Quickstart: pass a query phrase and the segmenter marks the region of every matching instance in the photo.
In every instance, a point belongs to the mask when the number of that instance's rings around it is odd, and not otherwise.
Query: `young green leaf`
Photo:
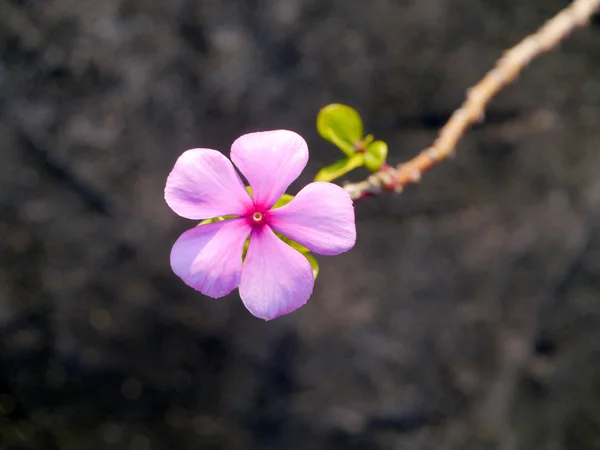
[[[373,172],[377,171],[386,160],[388,151],[388,147],[386,142],[378,140],[368,144],[365,155],[365,166],[369,171]]]
[[[311,265],[313,272],[315,281],[317,277],[319,272],[319,265],[317,261],[311,253],[307,253],[303,255],[307,258],[307,259]]]
[[[198,227],[200,225],[204,225],[204,224],[217,222],[236,217],[237,216],[231,215],[227,216],[221,216],[213,218],[207,219],[205,219],[198,223]]]
[[[276,232],[275,234],[283,241],[290,246],[301,253],[305,254],[306,253],[310,252],[310,250],[309,249],[294,241],[281,234]]]
[[[283,194],[273,207],[273,209],[278,208],[285,205],[291,201],[291,200],[295,197],[289,194]]]
[[[356,151],[355,144],[361,141],[363,137],[364,129],[362,120],[357,111],[348,106],[340,104],[330,104],[321,109],[317,117],[317,130],[322,137],[335,145],[339,148],[348,156],[353,155]]]
[[[357,153],[349,157],[340,160],[330,165],[325,167],[318,172],[315,178],[315,181],[324,181],[329,182],[344,175],[350,171],[363,165],[365,161],[365,154]]]

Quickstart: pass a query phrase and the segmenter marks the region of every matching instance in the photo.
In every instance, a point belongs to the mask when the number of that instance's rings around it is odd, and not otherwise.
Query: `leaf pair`
[[[331,181],[342,176],[348,172],[364,165],[371,172],[377,171],[386,160],[389,146],[383,141],[374,139],[372,135],[364,136],[364,126],[361,118],[357,111],[348,106],[340,104],[330,104],[321,109],[317,118],[317,130],[323,138],[337,146],[344,153],[346,157],[320,170],[314,180],[319,181]]]

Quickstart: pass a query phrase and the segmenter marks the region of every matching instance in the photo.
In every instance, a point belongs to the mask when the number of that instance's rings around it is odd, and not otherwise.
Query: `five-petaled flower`
[[[258,318],[271,319],[293,311],[306,303],[313,290],[314,278],[310,263],[302,254],[279,238],[275,231],[321,255],[335,255],[349,250],[354,246],[356,238],[353,204],[348,194],[340,187],[332,183],[316,182],[308,184],[286,205],[274,208],[276,202],[307,165],[308,149],[302,136],[287,130],[276,130],[243,135],[234,142],[231,149],[231,159],[252,187],[251,197],[231,162],[217,150],[201,148],[188,150],[180,156],[166,182],[165,199],[174,212],[188,219],[203,219],[224,216],[234,216],[225,220],[199,225],[183,233],[172,247],[171,264],[173,270],[186,284],[208,296],[218,298],[226,295],[239,286],[240,297],[249,311]],[[250,237],[246,257],[242,257],[245,242]]]

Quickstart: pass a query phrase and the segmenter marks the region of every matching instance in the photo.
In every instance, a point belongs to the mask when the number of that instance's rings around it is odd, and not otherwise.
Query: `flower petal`
[[[292,201],[283,207],[274,209],[269,212],[269,225],[276,231],[306,247],[316,253],[326,255],[335,255],[349,250],[354,246],[356,239],[356,233],[353,203],[348,194],[340,187],[334,184],[325,182],[315,182],[309,184],[298,193]]]
[[[267,225],[254,229],[251,236],[250,243],[243,266],[241,280],[239,287],[240,296],[246,307],[253,315],[268,320],[286,314],[295,310],[306,303],[312,292],[314,281],[313,271],[309,262],[303,255],[279,239]]]
[[[255,205],[269,210],[285,192],[288,187],[300,174],[308,162],[308,150],[307,145],[303,138],[294,132],[286,130],[274,130],[276,131],[257,132],[243,135],[234,142],[231,149],[231,159],[248,181],[252,188]]]
[[[165,198],[167,203],[176,214],[191,219],[202,219],[234,214],[239,215],[243,214],[252,207],[252,200],[246,190],[242,181],[229,160],[218,151],[210,149],[192,149],[185,152],[179,157],[167,179],[165,190]]]
[[[240,280],[242,265],[242,253],[245,241],[252,229],[245,219],[240,218],[216,222],[198,226],[183,233],[175,243],[171,252],[171,266],[174,272],[178,276],[188,285],[206,295],[215,298],[225,296],[238,286]]]

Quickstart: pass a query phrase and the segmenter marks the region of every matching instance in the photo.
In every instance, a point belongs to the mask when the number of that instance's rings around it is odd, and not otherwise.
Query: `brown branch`
[[[455,147],[462,136],[474,123],[479,122],[484,115],[486,105],[502,88],[514,81],[522,70],[536,57],[554,48],[574,30],[587,24],[591,16],[600,9],[600,0],[575,0],[571,5],[560,12],[550,20],[535,33],[527,37],[506,52],[496,64],[475,86],[468,90],[466,99],[460,108],[455,111],[440,132],[438,137],[431,146],[425,149],[414,158],[396,167],[386,165],[362,182],[347,184],[343,187],[353,199],[357,199],[390,191],[400,192],[405,185],[418,182],[423,172],[454,154]]]

